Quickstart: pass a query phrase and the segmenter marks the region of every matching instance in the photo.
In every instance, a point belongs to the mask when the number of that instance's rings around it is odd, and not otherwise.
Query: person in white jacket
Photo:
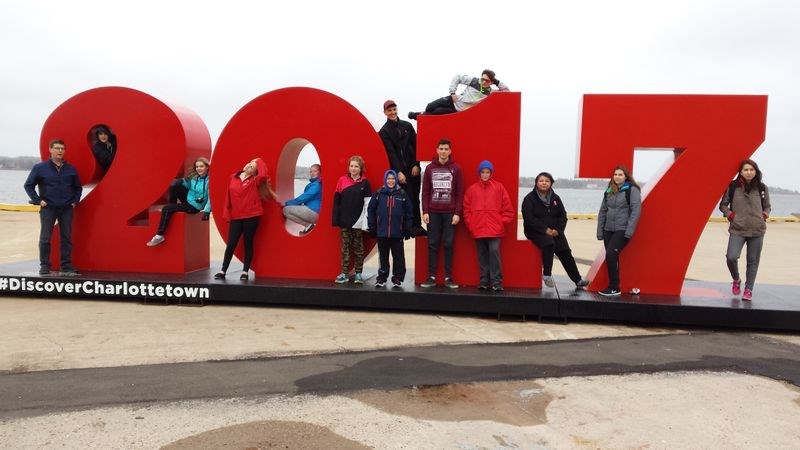
[[[484,69],[480,77],[474,77],[467,75],[455,75],[451,81],[449,88],[449,95],[435,100],[428,104],[424,112],[409,112],[408,117],[413,120],[417,120],[417,116],[426,114],[435,115],[439,115],[453,113],[463,111],[475,105],[490,95],[492,91],[492,85],[496,86],[497,90],[502,91],[509,91],[508,86],[498,80],[495,75],[495,72],[489,69]],[[460,94],[456,94],[459,85],[465,85],[466,87]]]

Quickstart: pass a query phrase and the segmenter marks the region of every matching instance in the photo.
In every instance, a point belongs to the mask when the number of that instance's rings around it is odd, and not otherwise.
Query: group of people
[[[506,188],[493,178],[495,167],[491,161],[482,161],[477,168],[478,179],[465,189],[462,170],[452,159],[452,142],[444,138],[437,143],[436,154],[424,172],[416,155],[416,132],[410,123],[399,119],[396,101],[388,100],[382,104],[386,122],[379,131],[390,165],[375,193],[365,175],[365,160],[356,154],[348,159],[347,173],[338,178],[333,199],[332,225],[341,229],[341,271],[334,282],[348,283],[351,264],[354,272],[353,283],[363,284],[364,232],[377,239],[380,264],[375,286],[402,286],[406,272],[403,241],[413,237],[428,236],[428,276],[419,285],[424,288],[436,287],[440,246],[444,254],[444,286],[453,289],[460,287],[453,278],[453,246],[456,226],[463,220],[475,242],[479,269],[478,289],[503,291],[500,243],[507,225],[517,218]],[[769,195],[756,162],[748,159],[740,164],[738,174],[723,195],[718,208],[730,222],[726,260],[732,279],[732,293],[751,301],[770,206]],[[66,145],[56,138],[49,143],[50,159],[34,166],[24,186],[32,204],[40,205],[40,275],[50,273],[50,240],[56,222],[60,225],[61,273],[79,274],[71,261],[71,226],[73,209],[80,201],[82,188],[76,169],[64,159]],[[577,289],[588,284],[579,271],[565,235],[567,213],[561,198],[553,191],[554,177],[543,171],[536,176],[534,189],[523,198],[522,209],[525,236],[541,251],[543,284],[554,288],[552,266],[556,255]],[[239,239],[244,238],[244,265],[240,280],[248,280],[254,252],[253,243],[266,200],[278,201],[271,187],[267,165],[258,157],[230,176],[222,216],[231,224],[221,269],[213,278],[224,279]],[[604,243],[609,284],[598,293],[609,297],[620,296],[619,256],[634,234],[641,212],[641,189],[625,166],[617,166],[608,182],[598,215],[596,238]],[[197,158],[189,175],[171,183],[156,234],[146,244],[151,247],[163,243],[170,218],[176,213],[201,214],[201,220],[209,220],[209,159]],[[478,78],[459,74],[450,81],[449,94],[428,104],[424,112],[410,112],[408,116],[447,114],[466,110],[488,97],[493,90],[509,91],[488,68]],[[315,164],[310,167],[310,179],[302,194],[283,203],[283,217],[302,226],[299,236],[308,234],[318,222],[322,198],[321,165]],[[100,168],[108,171],[117,152],[116,138],[107,126],[96,126],[91,149]],[[745,245],[747,249],[747,267],[743,293],[737,261]],[[457,94],[459,84],[466,87]]]

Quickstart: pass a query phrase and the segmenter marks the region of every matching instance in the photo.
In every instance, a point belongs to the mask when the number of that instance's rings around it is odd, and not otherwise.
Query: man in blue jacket
[[[58,222],[60,231],[60,266],[62,274],[79,275],[78,271],[71,262],[72,239],[71,241],[73,210],[80,200],[82,191],[82,186],[76,168],[64,160],[65,147],[64,141],[56,139],[49,142],[50,159],[34,165],[24,185],[31,204],[40,205],[40,218],[41,228],[39,241],[40,261],[40,267],[39,274],[44,275],[49,274],[51,265],[50,260],[51,237],[56,222]]]

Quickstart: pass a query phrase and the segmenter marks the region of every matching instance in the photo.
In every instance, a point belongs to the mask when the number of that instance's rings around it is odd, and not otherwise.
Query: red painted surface
[[[73,262],[80,270],[183,273],[205,268],[209,265],[208,222],[202,222],[199,215],[174,214],[166,235],[166,242],[157,247],[146,247],[145,243],[155,234],[160,216],[157,205],[164,202],[164,196],[170,182],[188,171],[198,156],[210,157],[211,142],[208,131],[200,117],[185,108],[169,105],[143,92],[123,87],[102,87],[80,93],[62,103],[53,111],[44,124],[40,139],[40,152],[43,159],[49,159],[48,143],[52,139],[60,138],[66,142],[66,160],[77,167],[84,189],[97,184],[75,209],[73,228]],[[98,170],[91,150],[90,131],[99,124],[109,125],[116,135],[118,147],[116,156],[108,172],[103,175]],[[58,253],[58,244],[54,242],[53,251]],[[51,261],[60,260],[56,254]]]
[[[332,203],[337,179],[347,171],[349,157],[358,154],[365,159],[367,177],[373,190],[381,186],[384,171],[388,169],[388,161],[380,138],[367,119],[356,109],[344,100],[327,92],[311,88],[287,88],[269,92],[254,99],[239,110],[224,128],[216,145],[212,161],[211,192],[212,209],[221,235],[225,240],[230,226],[221,218],[228,176],[242,168],[252,158],[261,157],[270,169],[271,184],[282,201],[296,197],[293,190],[296,159],[307,142],[313,144],[319,156],[322,169],[322,206],[317,227],[308,235],[300,237],[287,232],[280,208],[275,202],[269,202],[267,210],[261,220],[255,241],[255,254],[252,266],[257,276],[305,279],[333,280],[340,271],[340,246],[339,229],[331,226]],[[375,243],[367,241],[365,245],[365,254],[370,251]],[[236,253],[239,258],[243,257],[241,243]]]
[[[437,142],[442,138],[448,138],[452,143],[452,158],[461,167],[464,177],[465,189],[479,179],[477,168],[480,162],[488,158],[495,167],[493,178],[505,185],[516,211],[520,210],[521,201],[518,197],[519,173],[520,117],[520,93],[501,93],[497,92],[474,107],[459,113],[436,116],[419,116],[418,124],[417,159],[429,162],[436,156]],[[527,240],[517,238],[517,222],[513,221],[506,229],[506,233],[501,242],[501,250],[504,285],[511,287],[541,288],[541,259],[539,250]],[[478,285],[479,273],[475,244],[462,221],[457,225],[454,246],[453,277],[459,284]],[[428,240],[417,238],[416,242],[415,278],[419,283],[428,276]],[[437,279],[443,281],[443,249],[440,249]]]
[[[643,292],[676,295],[680,294],[685,275],[695,247],[709,216],[715,208],[742,160],[750,157],[765,139],[767,104],[767,96],[691,95],[584,95],[578,175],[585,178],[610,178],[614,167],[620,164],[626,165],[636,178],[636,171],[633,162],[634,148],[641,147],[684,149],[658,181],[652,180],[645,190],[641,218],[633,237],[621,254],[620,269],[621,289],[624,293],[636,286]],[[596,290],[606,287],[607,279],[602,250],[588,275],[594,278],[589,289]]]

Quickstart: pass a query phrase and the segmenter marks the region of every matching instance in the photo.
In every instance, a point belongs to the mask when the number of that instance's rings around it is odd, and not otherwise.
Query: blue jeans
[[[747,245],[746,262],[747,260],[746,273],[745,288],[752,290],[754,285],[758,269],[763,242],[764,235],[752,237],[747,237],[731,234],[730,233],[726,255],[726,262],[732,277],[735,280],[740,279],[738,264],[738,260],[745,243]]]
[[[453,213],[429,213],[428,236],[428,268],[430,277],[435,277],[437,272],[439,243],[443,243],[444,251],[444,268],[445,278],[452,278],[453,245],[454,241],[455,227],[452,223]]]
[[[49,269],[51,265],[50,257],[51,249],[51,238],[57,221],[59,225],[60,237],[60,266],[62,269],[71,268],[71,255],[72,245],[71,236],[72,230],[73,208],[70,204],[62,207],[53,207],[49,205],[40,209],[40,222],[41,226],[39,242],[40,262],[41,267]]]

